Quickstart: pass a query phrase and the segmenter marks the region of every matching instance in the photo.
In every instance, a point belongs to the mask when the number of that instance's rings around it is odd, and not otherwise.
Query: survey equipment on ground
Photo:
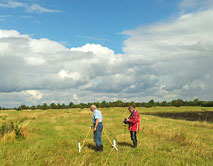
[[[90,131],[95,127],[91,126],[88,131],[86,136],[82,144],[82,146],[80,142],[78,142],[78,146],[79,152],[80,153],[85,144],[86,141],[88,137],[90,132]],[[103,132],[109,141],[113,148],[117,151],[118,151],[118,148],[116,146],[116,141],[114,138],[112,143],[112,141],[111,141],[109,137],[106,133],[104,129],[103,128]]]

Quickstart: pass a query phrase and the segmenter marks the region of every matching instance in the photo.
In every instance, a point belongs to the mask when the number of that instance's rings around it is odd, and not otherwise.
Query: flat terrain
[[[142,113],[165,112],[192,112],[213,111],[213,108],[193,107],[159,107],[157,108],[136,108],[140,111],[141,121],[140,131],[137,135],[139,144],[137,149],[132,149],[131,146],[132,143],[127,126],[122,123],[124,118],[128,117],[129,113],[127,108],[101,108],[104,119],[103,123],[105,132],[111,140],[116,139],[119,151],[113,150],[109,141],[104,133],[102,137],[104,146],[104,151],[100,153],[95,152],[92,132],[90,132],[88,138],[85,143],[81,153],[78,152],[78,141],[82,144],[88,132],[91,125],[92,112],[87,109],[46,110],[31,110],[17,111],[13,110],[5,111],[0,111],[0,124],[13,122],[18,124],[21,128],[21,132],[25,138],[16,139],[10,133],[0,138],[0,166],[12,165],[25,166],[25,165],[34,166],[79,165],[85,165],[89,166],[96,165],[121,165],[155,166],[194,165],[213,166],[213,123],[204,121],[200,122],[157,117],[155,116],[142,114]]]

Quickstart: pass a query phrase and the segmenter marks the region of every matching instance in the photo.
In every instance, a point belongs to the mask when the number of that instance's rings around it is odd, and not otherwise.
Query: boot
[[[97,146],[97,150],[95,151],[99,152],[102,151],[101,148],[101,146]]]
[[[137,146],[137,141],[135,140],[134,139],[132,148],[136,148]]]
[[[100,145],[100,151],[103,151],[103,145]]]

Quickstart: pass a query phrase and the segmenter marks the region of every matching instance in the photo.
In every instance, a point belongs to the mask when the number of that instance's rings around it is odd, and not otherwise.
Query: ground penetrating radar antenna
[[[113,146],[112,144],[113,148],[115,148],[116,151],[118,151],[117,147],[116,146],[116,141],[117,140],[113,139]]]
[[[80,141],[78,144],[79,152],[80,153],[82,148],[81,147]]]

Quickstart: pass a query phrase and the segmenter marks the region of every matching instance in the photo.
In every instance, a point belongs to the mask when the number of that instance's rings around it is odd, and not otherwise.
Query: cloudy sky
[[[161,101],[165,100],[169,101],[180,98],[186,100],[193,100],[197,97],[201,100],[213,100],[213,0],[96,0],[71,0],[67,1],[55,0],[0,0],[0,107],[16,107],[22,104],[29,105],[35,105],[45,103],[63,103],[67,104],[71,101],[75,103],[101,101],[112,101],[116,100],[141,102],[150,100]]]

